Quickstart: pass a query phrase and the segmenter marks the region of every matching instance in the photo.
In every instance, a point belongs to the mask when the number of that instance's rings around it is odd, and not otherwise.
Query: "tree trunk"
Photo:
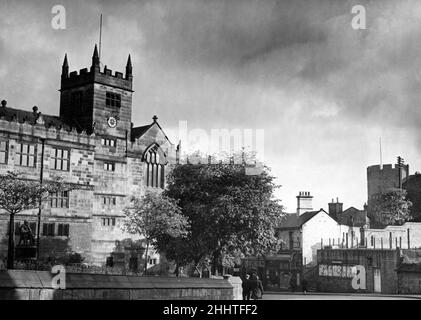
[[[145,256],[144,271],[145,269],[144,273],[145,277],[147,275],[147,271],[148,257],[149,244],[149,240],[146,240],[146,247]]]
[[[8,254],[7,265],[7,269],[14,269],[15,245],[14,240],[14,232],[15,234],[14,226],[15,222],[14,221],[14,213],[13,213],[11,214],[10,215],[9,226],[9,230],[8,249]]]
[[[196,264],[195,268],[198,272],[199,273],[199,277],[202,278],[202,275],[203,271],[201,269],[200,270]]]

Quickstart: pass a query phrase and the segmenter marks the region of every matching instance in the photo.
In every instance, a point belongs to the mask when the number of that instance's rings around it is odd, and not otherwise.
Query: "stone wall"
[[[399,293],[402,294],[421,294],[421,270],[416,270],[418,271],[399,271],[398,273]]]
[[[33,271],[15,271],[0,271],[0,300],[91,300],[95,299],[108,300],[150,300],[154,299],[165,300],[169,299],[180,300],[226,300],[241,299],[241,280],[237,277],[228,277],[226,279],[182,278],[160,277],[146,277],[107,275],[84,274],[66,274],[66,289],[53,289],[52,284],[53,275],[49,272]]]
[[[352,286],[352,281],[353,275],[348,271],[351,267],[359,265],[364,266],[366,273],[366,290],[357,290],[360,292],[374,292],[374,275],[375,269],[380,269],[381,287],[381,293],[394,294],[398,292],[398,279],[396,269],[398,267],[400,255],[400,250],[362,249],[326,249],[322,250],[318,250],[319,277],[318,281],[320,290],[327,292],[358,292]]]

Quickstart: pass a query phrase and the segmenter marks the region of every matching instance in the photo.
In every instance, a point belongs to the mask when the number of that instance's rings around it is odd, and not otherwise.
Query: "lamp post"
[[[36,255],[37,262],[39,263],[39,258],[40,238],[41,221],[42,205],[42,201],[40,196],[39,203],[38,220],[37,224],[38,224],[37,228],[37,232]],[[42,185],[43,181],[43,174],[44,160],[45,140],[44,138],[41,138],[42,147],[41,154],[41,159],[40,178],[40,185]]]
[[[14,249],[15,251],[14,236],[15,231],[14,228],[14,219],[15,213],[10,213],[9,226],[9,230],[8,249],[7,268],[8,269],[14,269],[14,260],[15,254]]]

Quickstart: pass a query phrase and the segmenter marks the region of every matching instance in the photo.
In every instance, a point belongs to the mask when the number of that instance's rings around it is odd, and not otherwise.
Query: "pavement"
[[[406,295],[370,294],[338,293],[307,292],[306,294],[299,292],[266,292],[263,296],[263,300],[410,300],[421,299],[421,295]]]

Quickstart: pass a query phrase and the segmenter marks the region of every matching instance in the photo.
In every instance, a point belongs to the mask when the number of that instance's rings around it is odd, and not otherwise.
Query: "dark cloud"
[[[179,120],[188,120],[190,128],[265,128],[265,157],[286,190],[280,195],[288,202],[293,203],[295,192],[304,187],[318,191],[320,201],[328,201],[335,193],[343,195],[358,207],[365,199],[365,166],[377,161],[377,142],[380,134],[384,139],[389,158],[393,159],[397,152],[405,154],[413,167],[420,167],[419,138],[421,69],[421,3],[416,0],[401,1],[385,0],[368,1],[308,0],[277,1],[273,0],[207,0],[93,1],[71,0],[62,1],[67,13],[67,30],[58,31],[51,28],[51,8],[57,1],[2,1],[0,7],[0,99],[6,98],[12,106],[30,110],[36,103],[44,113],[58,114],[60,69],[64,53],[68,53],[71,70],[76,70],[89,66],[94,43],[98,42],[99,14],[104,14],[102,61],[112,70],[124,70],[128,52],[132,54],[134,69],[134,123],[143,125],[156,113],[167,128],[176,130]],[[351,8],[358,3],[367,8],[367,30],[353,30]],[[335,177],[326,180],[326,171],[335,172]]]

